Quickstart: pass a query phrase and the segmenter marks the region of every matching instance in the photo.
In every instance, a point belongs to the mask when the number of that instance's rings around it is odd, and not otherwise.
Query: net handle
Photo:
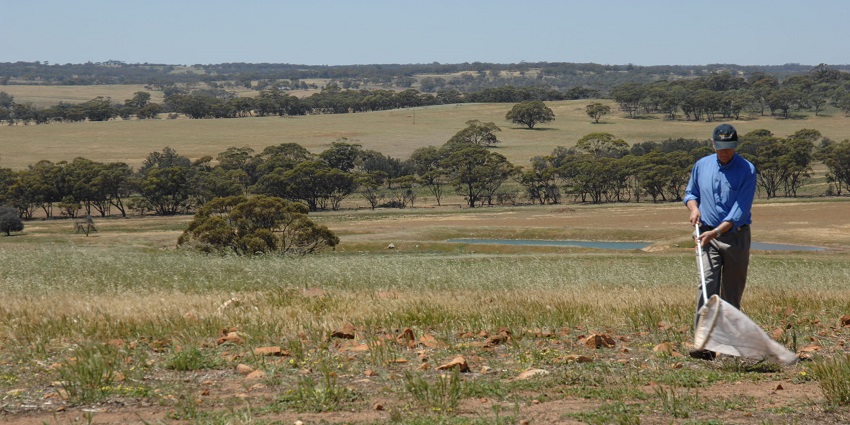
[[[699,222],[695,223],[696,238],[695,240],[697,248],[697,255],[698,259],[700,276],[703,299],[703,305],[707,304],[708,300],[706,284],[705,275],[705,268],[703,260],[702,249],[702,244],[700,239]]]

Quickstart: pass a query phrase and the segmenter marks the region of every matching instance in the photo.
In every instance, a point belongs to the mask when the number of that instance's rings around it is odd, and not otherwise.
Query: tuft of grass
[[[692,393],[690,388],[677,389],[673,387],[664,388],[661,384],[654,388],[654,393],[661,405],[662,411],[676,418],[689,418],[692,411],[696,411],[704,409],[704,404],[700,398],[698,389]]]
[[[450,414],[454,412],[462,397],[464,385],[459,371],[456,367],[450,374],[439,375],[431,383],[420,374],[405,372],[404,378],[406,391],[415,401],[419,405],[429,411],[437,413]]]
[[[850,355],[846,354],[840,354],[833,357],[822,359],[811,364],[810,369],[814,377],[817,381],[828,403],[833,405],[844,406],[850,405]]]
[[[165,368],[180,371],[190,371],[208,369],[214,369],[222,366],[223,361],[215,356],[207,353],[195,347],[172,352],[171,356],[165,361]]]
[[[80,404],[100,401],[108,395],[113,387],[121,360],[117,349],[107,344],[93,344],[82,346],[76,349],[70,358],[63,361],[58,369],[63,389],[67,392],[70,402]]]
[[[318,381],[311,375],[300,376],[293,388],[287,390],[277,398],[276,404],[283,408],[287,408],[298,411],[311,412],[323,412],[336,411],[346,404],[357,400],[361,397],[357,392],[340,384],[336,372],[332,370],[333,366],[327,359],[320,359],[318,366],[320,377]]]
[[[616,424],[617,425],[641,425],[640,415],[644,412],[643,407],[639,404],[627,403],[620,401],[604,403],[591,411],[565,415],[565,417],[575,418],[587,424],[600,425]]]

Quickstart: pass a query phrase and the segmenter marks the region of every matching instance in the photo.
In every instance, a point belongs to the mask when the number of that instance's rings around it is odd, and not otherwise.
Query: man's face
[[[716,151],[718,158],[718,159],[722,164],[726,164],[731,160],[735,153],[735,149],[717,149]]]

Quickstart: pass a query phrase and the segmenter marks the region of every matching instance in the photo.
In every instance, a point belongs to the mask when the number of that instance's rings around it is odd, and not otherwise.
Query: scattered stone
[[[373,407],[374,410],[378,411],[382,411],[384,410],[384,406],[382,404],[378,403],[376,403]]]
[[[808,353],[816,352],[821,351],[822,347],[816,344],[810,344],[800,349],[801,352]]]
[[[336,330],[331,333],[331,338],[350,339],[354,339],[356,330],[352,324],[348,323],[343,326],[342,329]]]
[[[339,349],[340,352],[366,352],[370,351],[370,347],[366,344],[353,341],[349,341],[342,344]]]
[[[255,370],[247,375],[245,379],[248,380],[257,380],[265,378],[265,374],[263,371],[259,370]]]
[[[225,335],[216,339],[216,343],[219,345],[226,343],[232,343],[240,346],[243,342],[242,338],[240,337],[238,333],[234,331],[235,332],[229,332]]]
[[[657,355],[669,356],[673,356],[675,352],[672,342],[664,342],[656,345],[652,350]]]
[[[449,362],[445,364],[438,366],[435,370],[449,370],[454,368],[458,368],[460,372],[469,372],[470,370],[469,366],[466,360],[463,356],[457,356]]]
[[[584,343],[587,347],[596,349],[603,348],[613,348],[616,344],[615,340],[607,334],[592,334],[585,338]]]
[[[369,377],[374,376],[377,374],[374,370],[369,369],[369,370],[364,371],[364,375]]]
[[[429,363],[421,363],[417,368],[417,370],[424,371],[432,369]]]
[[[487,348],[491,348],[504,343],[508,341],[509,337],[509,334],[505,332],[500,333],[489,337],[484,344],[483,347]]]
[[[541,369],[529,369],[522,372],[518,375],[518,379],[525,380],[540,376],[544,376],[549,374],[551,372]]]
[[[846,327],[850,326],[850,315],[843,315],[839,320],[839,326],[842,327]]]
[[[481,370],[480,371],[481,374],[487,374],[492,372],[493,371],[492,367],[486,366],[482,366]]]
[[[564,359],[566,362],[583,363],[589,363],[593,361],[593,358],[583,355],[577,355],[573,354],[565,357]]]
[[[445,348],[449,345],[438,340],[430,334],[424,334],[419,338],[418,343],[428,348],[436,349]]]
[[[278,346],[271,346],[267,347],[258,347],[253,350],[254,355],[261,356],[288,356],[291,354],[288,352],[283,350]]]
[[[236,372],[243,375],[247,375],[253,372],[254,370],[251,366],[244,364],[238,364],[236,367]]]
[[[416,339],[413,330],[410,328],[406,328],[397,336],[396,340],[399,344],[406,345]]]
[[[387,247],[386,249],[394,249],[396,248],[394,244],[395,243],[390,243]]]

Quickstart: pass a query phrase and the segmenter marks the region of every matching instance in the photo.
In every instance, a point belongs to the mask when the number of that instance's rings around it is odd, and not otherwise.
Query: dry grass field
[[[685,208],[680,203],[526,206],[461,209],[461,200],[448,199],[442,207],[423,196],[414,208],[368,210],[351,198],[346,209],[311,214],[311,218],[335,231],[341,242],[335,251],[300,258],[212,256],[178,250],[175,242],[192,217],[95,218],[97,233],[75,234],[71,220],[26,221],[24,232],[0,239],[0,420],[3,424],[412,424],[850,424],[850,295],[850,222],[846,219],[850,198],[813,198],[755,201],[753,241],[822,247],[822,251],[754,251],[743,309],[772,337],[804,359],[793,366],[725,357],[709,362],[689,358],[697,273]],[[365,147],[403,159],[418,146],[440,145],[470,119],[495,122],[502,127],[500,152],[519,165],[593,131],[608,131],[630,142],[677,137],[705,138],[714,124],[622,119],[616,113],[594,126],[583,112],[585,101],[550,103],[557,120],[534,132],[507,125],[502,118],[510,105],[458,105],[361,114],[262,119],[121,121],[0,128],[0,166],[20,169],[40,159],[69,160],[77,156],[138,165],[147,153],[169,146],[192,158],[215,154],[233,145],[257,149],[276,143],[297,142],[318,153],[340,136],[358,140]],[[741,133],[762,127],[784,136],[802,128],[815,128],[836,141],[850,137],[847,118],[835,115],[782,121],[769,118],[734,123]],[[446,242],[452,238],[551,239],[647,242],[649,248],[623,251],[572,247],[485,245]]]
[[[704,139],[709,137],[715,123],[672,121],[660,119],[628,119],[616,112],[604,117],[600,124],[594,124],[583,111],[589,100],[548,102],[555,114],[556,120],[531,131],[503,120],[512,104],[468,104],[436,106],[355,114],[317,115],[287,118],[274,117],[207,120],[169,119],[72,123],[20,126],[0,126],[0,166],[21,169],[39,160],[68,161],[80,156],[97,161],[123,161],[136,168],[148,154],[168,146],[193,159],[207,155],[214,156],[230,147],[249,147],[259,152],[265,147],[282,143],[297,143],[316,153],[328,148],[333,141],[344,137],[362,144],[364,148],[378,151],[395,158],[405,159],[417,148],[430,145],[441,146],[471,119],[495,123],[503,130],[497,134],[502,143],[496,149],[516,165],[527,165],[531,157],[550,154],[556,146],[573,146],[580,137],[592,132],[609,132],[631,144],[650,140],[659,141],[677,137]],[[838,112],[816,117],[812,115],[800,119],[780,120],[770,117],[732,122],[741,134],[758,129],[768,129],[782,138],[804,128],[818,129],[825,137],[838,141],[850,138],[850,119]]]
[[[809,360],[790,367],[726,358],[708,363],[683,356],[690,344],[696,271],[682,205],[577,205],[468,209],[429,206],[405,210],[352,210],[313,214],[315,219],[337,232],[342,240],[336,252],[298,259],[211,257],[174,250],[188,217],[97,219],[98,232],[84,237],[65,220],[31,221],[22,234],[1,240],[0,257],[5,265],[0,282],[6,301],[0,308],[0,419],[9,424],[133,423],[154,424],[396,423],[400,424],[627,423],[847,423],[850,412],[821,387],[825,375],[815,367],[845,354],[850,332],[839,319],[850,312],[850,227],[844,218],[848,200],[812,202],[759,202],[755,207],[754,241],[828,247],[822,252],[754,251],[745,309],[768,333]],[[650,248],[623,252],[578,248],[455,244],[445,239],[464,238],[617,240],[654,242]],[[587,341],[592,334],[613,338],[612,346],[591,347]],[[463,373],[444,367],[463,356]]]

